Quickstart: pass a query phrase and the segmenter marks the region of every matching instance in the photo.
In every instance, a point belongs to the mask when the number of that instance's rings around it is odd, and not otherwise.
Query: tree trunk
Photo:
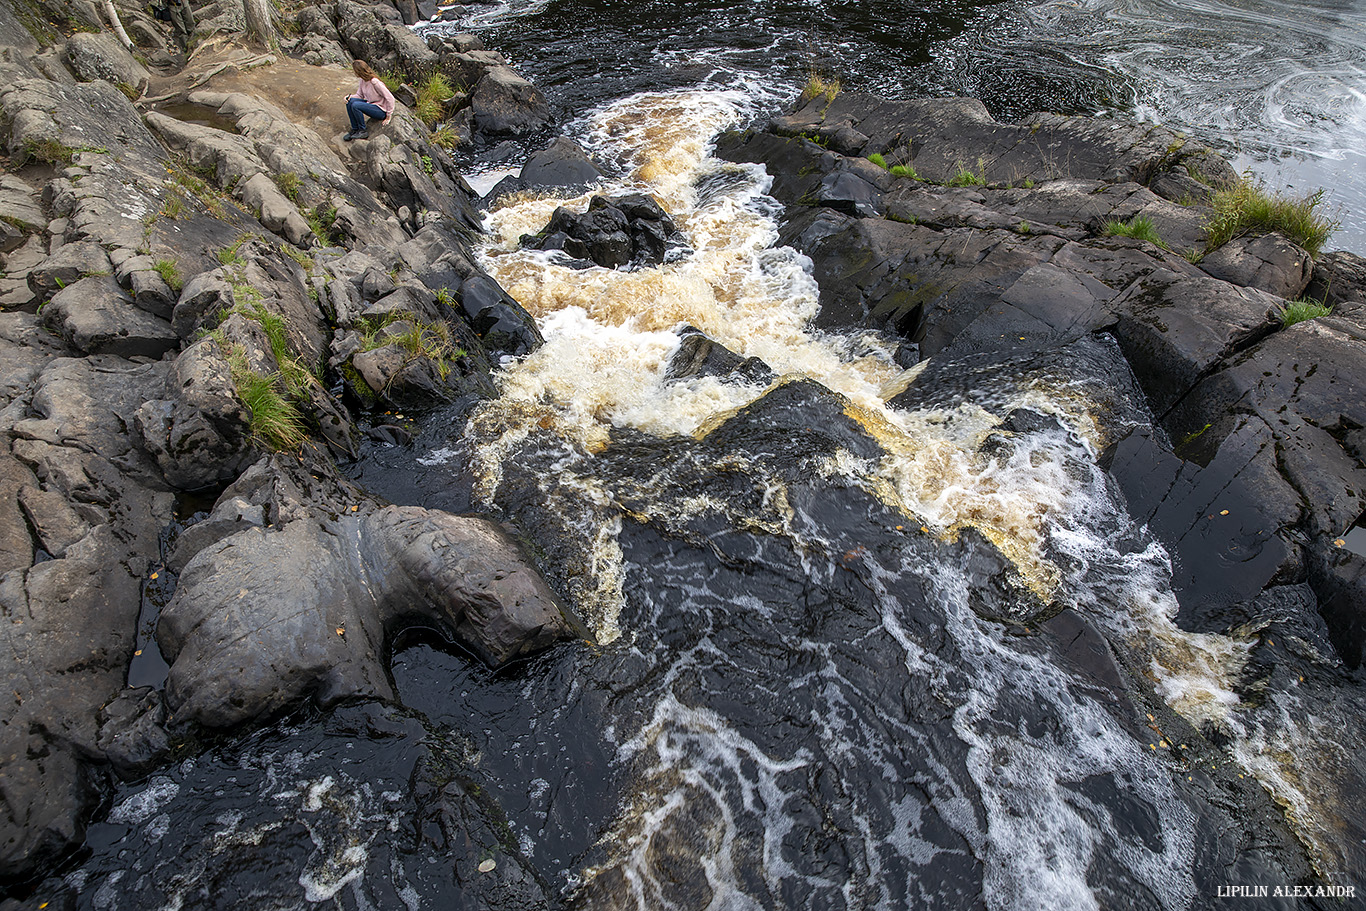
[[[112,0],[103,0],[103,4],[104,10],[112,25],[114,31],[117,37],[126,48],[132,49],[132,43],[122,24],[117,10]]]
[[[244,0],[244,9],[246,24],[246,35],[248,42],[272,50],[278,48],[278,40],[273,22],[269,0]]]

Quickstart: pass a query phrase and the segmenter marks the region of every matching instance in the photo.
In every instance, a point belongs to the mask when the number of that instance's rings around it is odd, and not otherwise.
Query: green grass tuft
[[[175,261],[169,258],[157,259],[154,265],[154,269],[172,290],[176,292],[181,291],[184,285],[184,280]]]
[[[298,204],[301,182],[298,174],[292,171],[287,171],[274,175],[274,180],[283,195],[293,203]]]
[[[955,175],[947,182],[947,186],[954,187],[979,186],[986,186],[986,181],[985,176],[979,174],[959,163]]]
[[[1112,220],[1106,222],[1102,232],[1107,236],[1128,237],[1150,242],[1164,249],[1169,249],[1168,245],[1162,240],[1150,218],[1140,215],[1136,215],[1127,222]]]
[[[811,72],[799,98],[799,103],[804,104],[818,97],[823,97],[828,105],[837,97],[841,90],[841,85],[838,79],[826,79],[817,73]]]
[[[435,127],[444,113],[444,102],[456,93],[444,75],[438,73],[431,76],[418,88],[415,113],[430,128]]]
[[[1331,314],[1331,308],[1323,302],[1309,298],[1301,298],[1286,305],[1282,312],[1282,325],[1287,328],[1300,322],[1325,316]]]
[[[1339,223],[1317,211],[1322,204],[1324,192],[1320,190],[1301,198],[1289,197],[1277,191],[1269,191],[1262,182],[1245,173],[1241,179],[1229,187],[1215,190],[1211,202],[1216,214],[1206,227],[1206,250],[1211,251],[1239,236],[1279,233],[1306,250],[1312,256],[1317,256],[1330,236],[1338,229]]]
[[[908,178],[915,180],[921,179],[913,166],[905,164],[900,164],[891,167],[889,170],[890,174],[895,177]]]
[[[306,429],[301,415],[297,408],[281,391],[279,374],[263,376],[251,370],[242,351],[238,349],[230,352],[228,359],[235,391],[249,411],[249,426],[253,434],[270,447],[279,450],[297,449],[306,438]]]
[[[874,153],[868,156],[867,155],[867,160],[876,165],[884,169],[888,169],[889,167],[883,155],[879,153]]]

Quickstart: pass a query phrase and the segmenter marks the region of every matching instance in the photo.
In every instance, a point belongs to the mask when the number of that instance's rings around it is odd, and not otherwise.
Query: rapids
[[[418,442],[425,486],[465,488],[471,504],[516,526],[596,636],[497,673],[418,635],[398,645],[391,668],[405,710],[355,709],[293,719],[125,789],[89,837],[90,858],[68,876],[86,909],[189,908],[228,897],[257,907],[450,908],[477,892],[483,907],[521,907],[502,890],[537,882],[554,905],[602,909],[803,908],[1182,909],[1207,904],[1230,873],[1275,879],[1302,843],[1323,872],[1340,868],[1319,776],[1306,745],[1323,734],[1301,722],[1316,695],[1286,685],[1250,706],[1234,692],[1249,642],[1179,630],[1166,551],[1130,519],[1096,455],[1119,434],[1152,421],[1115,345],[1094,340],[1073,345],[1058,362],[898,366],[895,340],[864,332],[825,334],[807,328],[817,295],[802,255],[775,245],[779,212],[762,169],[712,159],[709,137],[754,115],[754,93],[706,87],[651,91],[603,104],[572,127],[614,173],[599,192],[652,192],[674,216],[691,252],[661,267],[618,272],[576,266],[517,244],[559,205],[583,209],[589,199],[513,198],[489,213],[484,266],[540,320],[546,346],[500,370],[501,396],[480,406],[458,438],[433,414]],[[670,374],[680,326],[693,325],[741,355],[763,358],[780,378],[772,384]],[[485,804],[500,848],[478,855],[429,835],[441,821],[423,797],[450,780]],[[1230,854],[1222,839],[1234,828],[1258,829],[1260,848]],[[485,869],[506,877],[479,894]]]

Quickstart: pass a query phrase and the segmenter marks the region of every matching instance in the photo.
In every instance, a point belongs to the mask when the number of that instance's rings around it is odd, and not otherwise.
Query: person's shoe
[[[348,142],[353,140],[357,137],[358,133],[355,131],[349,131],[343,136],[343,140]]]
[[[352,135],[352,139],[368,139],[368,129],[360,129],[362,130],[355,131]]]

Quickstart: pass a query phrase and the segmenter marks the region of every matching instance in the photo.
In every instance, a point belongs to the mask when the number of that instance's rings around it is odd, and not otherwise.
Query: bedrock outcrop
[[[335,465],[356,453],[374,408],[476,402],[492,393],[491,364],[502,354],[526,354],[542,342],[533,320],[476,263],[471,244],[481,224],[475,195],[425,124],[404,107],[367,142],[341,143],[347,123],[338,99],[352,86],[351,53],[403,69],[410,79],[480,49],[465,42],[430,50],[390,4],[311,6],[300,22],[319,64],[241,46],[241,4],[204,4],[196,9],[199,53],[187,60],[166,24],[119,5],[147,70],[107,35],[79,32],[69,41],[44,24],[44,7],[0,0],[0,140],[11,162],[0,181],[0,626],[3,671],[14,692],[0,718],[0,887],[23,882],[72,850],[116,776],[145,776],[205,729],[248,725],[304,702],[392,696],[385,663],[389,638],[413,621],[441,632],[493,666],[581,632],[533,566],[497,525],[436,510],[392,507],[344,480]],[[156,605],[169,601],[159,639],[171,661],[169,687],[129,684],[152,678]],[[90,28],[104,28],[92,5],[62,5],[52,16],[91,13]],[[195,514],[187,495],[217,506]],[[480,58],[477,75],[503,64]]]

